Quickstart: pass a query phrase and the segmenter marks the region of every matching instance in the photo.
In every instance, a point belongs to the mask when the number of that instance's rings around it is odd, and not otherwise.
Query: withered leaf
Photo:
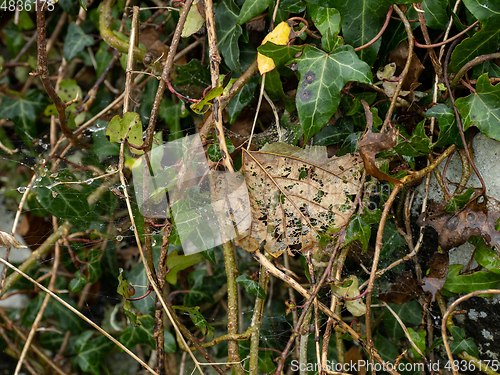
[[[477,198],[466,206],[452,215],[445,211],[446,203],[442,202],[431,202],[427,213],[422,213],[416,223],[421,226],[430,226],[438,232],[438,244],[442,249],[446,251],[463,244],[472,236],[481,236],[488,246],[492,247],[500,243],[500,232],[494,228],[500,215],[500,206],[499,202],[489,197],[485,197],[483,202],[478,202]]]
[[[362,101],[364,107],[367,120],[367,128],[365,132],[358,141],[359,152],[363,160],[366,173],[380,180],[385,180],[395,184],[400,184],[400,181],[392,177],[381,171],[377,167],[375,164],[375,157],[378,153],[392,149],[397,143],[397,139],[398,133],[396,129],[392,128],[383,133],[372,133],[373,118],[372,114],[366,102]]]
[[[436,252],[433,256],[429,262],[430,270],[428,275],[421,281],[423,282],[422,289],[426,292],[431,293],[432,297],[432,303],[435,299],[436,293],[442,289],[446,281],[449,265],[449,257],[448,253],[440,253]]]
[[[9,233],[0,230],[0,247],[9,248],[9,247],[18,248],[26,248],[26,246],[22,245],[16,238]]]
[[[387,303],[393,303],[399,305],[403,304],[423,294],[422,289],[418,282],[413,276],[412,271],[409,270],[399,275],[394,283],[390,287],[388,292],[384,294],[380,294],[377,299]]]
[[[321,234],[332,228],[338,228],[348,221],[354,208],[351,195],[356,195],[361,185],[360,159],[350,154],[339,158],[328,158],[325,147],[315,146],[304,149],[283,143],[273,143],[265,146],[262,150],[257,152],[245,151],[243,155],[243,168],[249,193],[252,218],[250,228],[239,238],[238,243],[246,250],[251,252],[259,249],[260,245],[265,240],[265,250],[277,258],[287,249],[306,251],[314,251],[318,246]]]

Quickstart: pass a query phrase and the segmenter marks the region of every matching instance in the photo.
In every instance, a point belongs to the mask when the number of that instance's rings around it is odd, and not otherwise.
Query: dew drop
[[[117,236],[116,237],[117,242],[118,241],[122,241],[123,240],[123,236],[119,235]]]
[[[26,192],[25,191],[28,189],[25,187],[19,187],[18,186],[17,191],[22,194]]]
[[[130,226],[129,230],[130,229],[132,231],[134,231],[136,229],[135,226]]]
[[[152,246],[156,246],[156,242],[157,244],[156,240],[153,240],[152,242]]]
[[[94,181],[95,180],[91,178],[91,179],[86,180],[85,182],[87,185],[91,185]]]
[[[42,179],[42,177],[38,177],[34,180],[37,182],[40,182]]]
[[[52,197],[55,198],[56,198],[56,197],[58,194],[56,191],[52,191]]]
[[[117,228],[117,231],[120,232],[123,230],[121,228]]]
[[[56,178],[58,175],[58,173],[54,173],[49,176],[51,178]]]
[[[46,160],[45,159],[41,159],[40,162],[40,164],[45,164]]]

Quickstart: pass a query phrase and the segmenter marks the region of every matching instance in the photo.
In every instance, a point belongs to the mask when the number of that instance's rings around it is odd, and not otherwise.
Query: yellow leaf
[[[291,28],[286,22],[282,22],[276,26],[273,31],[266,35],[261,45],[263,45],[268,42],[271,42],[278,45],[285,45],[288,43],[291,30]],[[257,61],[259,70],[261,74],[263,74],[273,70],[275,66],[273,59],[258,53]]]

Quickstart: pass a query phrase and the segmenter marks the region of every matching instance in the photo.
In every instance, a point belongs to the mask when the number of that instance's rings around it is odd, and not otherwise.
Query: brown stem
[[[186,0],[179,18],[169,50],[166,62],[164,67],[155,98],[152,109],[144,143],[144,148],[145,152],[150,151],[156,123],[158,116],[159,109],[163,96],[167,82],[169,82],[174,59],[181,36],[182,31],[187,18],[188,13],[193,1],[194,0]]]
[[[367,43],[359,47],[355,48],[355,51],[359,51],[363,49],[368,47],[373,44],[382,36],[386,29],[389,23],[393,10],[393,6],[390,6],[387,13],[385,21],[381,29],[377,35],[371,40]]]
[[[276,277],[287,283],[303,296],[309,300],[311,299],[311,304],[313,298],[309,292],[296,281],[288,276],[278,269],[269,261],[266,258],[259,250],[253,253],[254,258],[270,272]],[[334,320],[336,324],[338,324],[340,328],[346,332],[364,348],[368,350],[373,350],[373,355],[376,361],[382,364],[385,363],[373,346],[368,345],[366,341],[362,339],[360,335],[341,319],[324,304],[318,301],[318,307],[330,318]],[[393,369],[388,369],[388,372],[394,375],[399,375],[399,373]]]
[[[257,73],[258,69],[257,60],[255,60],[238,79],[234,82],[229,91],[228,96],[223,98],[220,102],[220,110],[224,109],[234,96],[241,90],[251,77]],[[202,143],[205,143],[208,136],[213,130],[213,128],[215,121],[212,113],[205,121],[203,125],[200,130],[199,134],[201,138]]]
[[[205,0],[205,10],[209,47],[210,67],[212,88],[215,88],[219,86],[219,67],[221,59],[218,52],[217,39],[215,29],[215,24],[212,0]],[[221,100],[220,96],[213,99],[213,107],[212,114],[214,117],[216,129],[216,133],[219,143],[224,166],[227,171],[234,171],[232,160],[229,154],[224,135],[222,115]]]
[[[400,78],[393,95],[389,109],[387,112],[382,128],[385,131],[389,123],[396,104],[396,102],[404,80],[409,70],[411,63],[413,52],[414,42],[414,38],[412,33],[411,26],[408,21],[404,14],[397,5],[393,5],[393,7],[396,12],[403,21],[408,37],[408,55],[406,63],[404,68],[400,76]]]
[[[500,52],[496,52],[498,53],[494,53],[486,55],[479,56],[470,61],[463,66],[455,76],[450,84],[451,87],[455,87],[456,85],[463,76],[469,69],[486,61],[488,61],[494,59],[500,58]]]
[[[471,156],[465,138],[462,121],[461,120],[460,114],[455,104],[455,100],[451,89],[447,74],[448,63],[452,52],[457,44],[458,44],[459,40],[457,38],[450,47],[448,51],[445,59],[444,68],[444,82],[448,91],[450,100],[452,104],[461,138],[463,144],[465,149],[466,154],[470,164],[477,176],[481,183],[482,187],[481,193],[476,195],[473,200],[486,193],[486,185]]]
[[[340,243],[338,243],[333,250],[333,253],[325,270],[319,282],[315,287],[308,300],[303,306],[303,311],[296,324],[285,348],[281,354],[281,356],[275,375],[279,375],[282,371],[287,357],[290,350],[295,340],[299,333],[300,327],[301,326],[306,314],[314,300],[316,300],[317,294],[329,275],[333,265]],[[326,246],[332,246],[331,244]]]
[[[420,24],[422,32],[425,42],[428,46],[432,45],[427,29],[427,27],[422,9],[421,3],[414,3],[413,6],[418,14]],[[429,55],[435,71],[438,77],[441,78],[442,76],[442,68],[439,60],[434,50],[430,49],[429,51]],[[417,45],[416,41],[414,45]],[[429,49],[433,47],[428,47]]]
[[[371,328],[371,301],[373,288],[382,246],[382,238],[386,220],[389,214],[389,211],[397,195],[404,185],[396,184],[387,201],[384,205],[384,209],[381,218],[377,233],[375,250],[367,290],[365,324],[366,328],[367,342],[370,349],[369,352],[371,361],[374,355],[373,350],[373,344]]]
[[[154,335],[156,342],[156,370],[159,374],[163,374],[165,371],[165,362],[166,360],[164,350],[164,332],[163,313],[163,309],[158,297],[157,296],[155,307],[155,322]],[[169,246],[169,242],[168,237],[170,233],[170,225],[166,225],[164,229],[158,268],[158,284],[159,290],[164,291],[165,278],[167,271],[166,263]]]
[[[55,90],[50,80],[47,61],[46,40],[45,13],[43,9],[46,3],[40,0],[37,0],[36,16],[37,28],[38,61],[38,68],[37,73],[47,93],[54,103],[59,115],[59,121],[60,127],[63,133],[70,141],[73,147],[81,147],[85,145],[77,139],[69,128],[67,124],[65,109],[66,109],[66,104],[61,99]]]
[[[471,29],[476,26],[479,22],[479,20],[478,20],[459,33],[452,37],[442,42],[433,44],[421,44],[416,41],[415,42],[415,47],[422,48],[434,48],[442,46],[460,37],[466,33]],[[420,16],[420,11],[419,14]]]

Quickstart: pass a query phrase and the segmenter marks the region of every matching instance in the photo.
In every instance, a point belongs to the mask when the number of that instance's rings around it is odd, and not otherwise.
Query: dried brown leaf
[[[472,236],[481,236],[485,241],[488,246],[492,247],[499,244],[500,240],[500,232],[495,229],[496,223],[500,216],[500,206],[499,202],[491,198],[485,198],[484,201],[479,203],[477,199],[468,204],[467,206],[451,215],[445,211],[446,203],[442,202],[431,202],[427,212],[420,215],[417,224],[421,226],[432,226],[438,233],[438,244],[442,249],[446,251],[463,244]]]
[[[1,230],[0,231],[0,247],[9,248],[9,247],[18,248],[27,248],[27,247],[21,244],[15,237],[8,233]]]
[[[421,281],[423,282],[422,289],[426,292],[431,293],[432,297],[432,302],[434,302],[437,291],[438,292],[442,289],[445,283],[448,271],[449,265],[449,257],[448,253],[439,253],[437,251],[429,262],[430,269],[429,274]]]
[[[320,239],[319,235],[330,228],[337,228],[343,225],[349,220],[354,205],[350,196],[356,194],[360,188],[361,169],[360,160],[351,154],[338,158],[328,158],[326,148],[317,146],[304,149],[282,143],[268,144],[259,152],[244,151],[243,160],[243,168],[249,193],[252,219],[250,228],[239,240],[238,244],[248,251],[258,250],[262,242],[266,242],[264,246],[267,252],[277,257],[288,249],[307,251],[316,250]]]
[[[384,294],[380,294],[377,299],[387,303],[393,303],[399,305],[403,304],[418,296],[423,294],[422,289],[417,280],[413,277],[413,273],[409,270],[399,275],[394,283],[390,287],[388,292]]]

